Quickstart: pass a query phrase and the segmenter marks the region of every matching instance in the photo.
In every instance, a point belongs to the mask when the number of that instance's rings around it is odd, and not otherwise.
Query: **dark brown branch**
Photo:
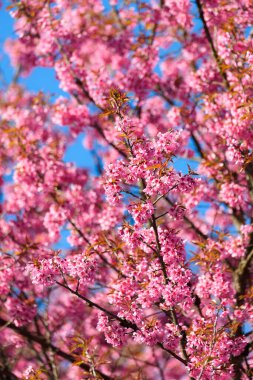
[[[18,327],[13,323],[7,323],[9,322],[0,317],[0,326],[2,327],[6,326],[14,331],[25,338],[31,341],[38,343],[42,348],[47,349],[51,349],[55,354],[64,359],[72,363],[76,361],[75,357],[63,351],[57,347],[47,341],[44,337],[38,336],[33,333],[32,333],[25,328],[23,327]],[[114,379],[107,375],[96,369],[96,371],[102,379],[106,380],[110,380]],[[86,371],[89,372],[91,368],[88,364],[84,363],[83,363],[79,366]]]
[[[194,231],[195,232],[204,240],[207,240],[208,238],[208,236],[201,231],[187,216],[184,216],[184,220]],[[174,206],[174,203],[167,197],[163,198],[172,206]]]
[[[115,314],[99,305],[82,295],[77,291],[72,289],[64,283],[57,282],[57,284],[69,291],[76,296],[86,302],[89,307],[94,307],[101,311],[110,317],[118,321],[122,326],[126,328],[130,328],[134,330],[135,331],[138,329],[136,325],[135,324],[124,319],[119,317]]]
[[[99,251],[94,248],[93,247],[94,252],[98,255],[105,264],[115,271],[121,276],[125,278],[127,277],[118,269],[109,262]],[[90,247],[92,246],[90,242],[79,228],[73,220],[69,218],[68,221],[73,227],[79,235],[79,236],[83,238],[83,239]]]
[[[161,246],[159,238],[159,234],[157,226],[155,214],[153,213],[150,218],[149,221],[150,226],[152,227],[155,235],[156,245],[156,255],[159,261],[163,275],[165,283],[166,284],[168,284],[169,280],[167,274],[166,265],[161,254]],[[186,337],[182,335],[180,339],[180,345],[182,353],[184,358],[180,358],[182,362],[187,363],[189,359],[187,354],[186,351],[186,341],[185,339]],[[143,190],[145,189],[146,185],[144,179],[141,179],[140,184],[141,194],[144,201],[146,201],[147,198],[145,193]],[[181,330],[177,320],[177,318],[173,308],[171,308],[170,313],[171,314],[173,323]],[[164,348],[163,345],[159,344],[159,346]],[[195,380],[191,377],[190,378],[191,380]]]
[[[111,264],[100,252],[93,247],[93,251],[97,254],[104,263],[123,277],[126,278],[126,276],[118,269]],[[81,230],[71,218],[67,218],[68,221],[79,235],[89,246],[90,247],[92,247],[91,243]],[[54,201],[59,205],[59,203],[57,197],[54,193],[50,193],[51,196]]]
[[[195,132],[192,132],[191,136],[196,148],[199,155],[203,160],[205,157],[205,156],[203,152],[202,148],[197,138],[194,133]]]
[[[104,111],[102,107],[98,105],[90,94],[88,90],[84,87],[83,82],[78,78],[73,69],[70,61],[69,58],[65,52],[63,47],[61,43],[57,37],[55,37],[55,41],[64,60],[67,66],[69,66],[69,70],[72,76],[72,77],[76,84],[82,92],[84,96],[98,108],[102,111]],[[94,123],[96,124],[90,127],[92,127],[97,130],[97,131],[100,135],[107,143],[110,146],[117,150],[119,154],[126,158],[127,157],[126,153],[116,146],[113,142],[109,142],[105,135],[103,129],[97,124],[99,123]],[[48,11],[49,11],[52,30],[54,30],[52,16],[53,18],[52,13],[51,11],[49,1],[48,4]],[[79,104],[83,104],[78,95],[79,94],[72,93],[71,95],[75,98],[78,103]]]
[[[105,309],[99,305],[83,296],[77,291],[75,291],[70,288],[65,284],[57,282],[57,284],[63,287],[67,290],[81,299],[88,304],[88,306],[96,308],[101,311],[103,312],[110,317],[118,321],[122,326],[126,328],[130,328],[135,331],[138,331],[139,329],[137,325],[124,319],[119,317],[115,314]],[[187,365],[187,360],[185,360],[178,355],[172,351],[164,347],[162,343],[158,343],[157,346],[161,348],[175,358],[185,365]]]
[[[237,293],[238,303],[240,304],[241,302],[240,297],[245,294],[247,282],[245,276],[248,270],[253,258],[253,250],[251,247],[249,250],[248,248],[244,258],[242,258],[237,268],[234,273],[234,285]],[[251,234],[249,247],[251,245],[253,241],[253,234]]]
[[[231,216],[233,220],[235,226],[239,229],[242,224],[244,224],[244,219],[242,214],[241,212],[239,216],[238,213],[238,212],[233,206],[233,208],[229,206],[226,202],[221,202],[232,211],[232,215]],[[191,137],[192,137],[193,140],[198,153],[202,159],[205,159],[205,155],[199,141],[198,142],[198,138],[192,133]],[[214,177],[215,182],[218,183],[219,181]]]
[[[18,380],[18,377],[14,374],[12,373],[10,367],[9,369],[9,364],[5,352],[4,354],[3,348],[0,347],[0,379],[3,380]]]
[[[175,353],[172,351],[164,347],[162,343],[157,343],[157,347],[158,346],[167,352],[172,356],[178,360],[185,365],[187,365],[187,361],[183,359]]]
[[[227,89],[231,88],[230,87],[227,77],[227,76],[226,72],[222,69],[222,62],[214,45],[212,37],[206,21],[205,18],[203,7],[201,1],[202,0],[196,0],[196,5],[197,5],[201,21],[202,21],[207,40],[208,40],[215,60],[218,66],[220,74],[222,77],[224,81],[226,88]]]

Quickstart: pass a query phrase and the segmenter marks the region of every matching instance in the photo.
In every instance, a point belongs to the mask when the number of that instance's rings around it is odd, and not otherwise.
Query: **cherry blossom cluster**
[[[253,3],[248,0],[156,0],[152,1],[52,0],[12,0],[7,9],[14,21],[15,37],[6,40],[5,49],[16,72],[12,82],[0,86],[0,184],[1,188],[0,217],[0,378],[35,380],[127,379],[168,380],[252,380],[253,362],[252,346],[253,300],[253,189],[252,68],[253,56],[252,33]],[[30,92],[22,83],[37,69],[54,72],[60,91],[53,95],[48,92]],[[69,148],[79,144],[81,138],[80,166],[69,160]]]

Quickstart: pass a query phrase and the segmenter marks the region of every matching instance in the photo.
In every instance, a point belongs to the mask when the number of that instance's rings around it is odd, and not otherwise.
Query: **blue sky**
[[[3,0],[3,5],[0,9],[0,71],[1,75],[0,82],[0,87],[4,86],[4,83],[11,83],[14,74],[14,70],[11,66],[10,60],[4,50],[4,44],[6,39],[11,38],[16,38],[14,28],[14,23],[6,7],[10,5],[10,1]],[[26,88],[31,91],[34,92],[42,91],[52,96],[52,99],[56,99],[59,96],[63,96],[67,97],[68,95],[59,88],[59,82],[56,78],[54,69],[41,67],[33,69],[30,75],[24,78],[20,78],[19,82]],[[64,157],[65,161],[73,162],[80,167],[87,167],[94,175],[96,172],[93,157],[89,151],[84,148],[82,143],[84,138],[84,134],[80,134],[72,145],[68,147],[67,151]],[[187,174],[188,170],[185,159],[176,158],[174,162],[175,168]],[[104,0],[105,10],[107,10],[109,6],[108,0]],[[191,162],[193,170],[197,165]],[[62,241],[60,245],[63,249],[64,243]],[[196,23],[195,28],[196,26],[200,27],[200,23]],[[11,180],[11,176],[5,179],[7,180]],[[62,234],[66,237],[66,233]]]
[[[5,83],[10,83],[13,77],[14,72],[7,54],[5,54],[4,47],[4,43],[7,38],[15,38],[14,24],[9,12],[6,8],[11,2],[7,0],[3,0],[2,8],[0,8],[0,84],[1,88]],[[44,92],[51,95],[53,99],[57,98],[59,96],[69,96],[59,88],[59,83],[56,78],[54,70],[49,68],[39,67],[40,68],[35,68],[29,76],[25,78],[20,78],[19,83],[23,84],[25,88],[33,92],[43,91]],[[74,144],[71,145],[68,149],[65,156],[65,160],[74,162],[79,166],[89,168],[94,174],[95,172],[94,162],[91,153],[83,148],[82,143],[84,136],[83,134],[78,136]],[[178,159],[175,163],[176,168],[184,172],[188,171],[184,160]],[[201,23],[195,19],[195,30],[201,28]],[[104,0],[105,10],[109,9],[109,0]]]
[[[14,74],[14,71],[12,67],[8,56],[4,50],[4,43],[7,38],[15,38],[14,22],[6,8],[10,3],[8,0],[3,0],[2,8],[0,8],[0,88],[11,82]],[[19,83],[25,86],[24,87],[33,92],[43,91],[48,94],[52,95],[53,99],[59,96],[68,96],[59,87],[59,83],[56,78],[54,70],[49,68],[40,67],[33,70],[29,76],[25,78],[20,78]],[[95,171],[93,158],[89,151],[83,148],[82,142],[84,137],[82,133],[68,149],[65,156],[65,160],[68,161],[75,162],[78,166],[90,168],[93,172]]]
[[[0,6],[0,89],[11,83],[15,71],[12,67],[8,56],[4,50],[4,44],[7,38],[15,38],[14,26],[14,22],[6,8],[10,3],[5,0],[3,2],[2,9]],[[51,95],[54,100],[59,96],[63,96],[67,97],[68,95],[59,88],[59,82],[56,78],[54,70],[49,68],[39,67],[41,68],[35,68],[30,75],[24,78],[20,78],[19,83],[29,90],[35,93],[41,91]],[[84,148],[82,143],[84,138],[84,134],[80,134],[74,143],[68,147],[64,159],[66,161],[73,162],[78,166],[87,168],[94,173],[96,172],[93,158],[90,152]],[[61,233],[61,240],[55,245],[55,249],[63,249],[69,247],[66,239],[69,233],[66,229],[63,229]],[[12,181],[12,175],[5,177],[6,181]]]

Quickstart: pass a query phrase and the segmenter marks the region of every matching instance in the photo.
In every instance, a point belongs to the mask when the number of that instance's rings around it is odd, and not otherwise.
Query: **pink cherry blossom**
[[[252,379],[253,359],[252,349],[253,193],[252,67],[253,59],[252,30],[253,6],[250,0],[154,0],[150,1],[54,0],[22,0],[9,2],[7,10],[13,19],[15,33],[3,43],[15,73],[13,79],[0,85],[0,183],[1,187],[0,250],[0,379],[53,380],[93,379],[116,380],[243,380]],[[31,91],[26,86],[39,69],[47,87],[46,69],[55,76],[59,91]],[[71,162],[69,152],[77,146],[78,163]]]

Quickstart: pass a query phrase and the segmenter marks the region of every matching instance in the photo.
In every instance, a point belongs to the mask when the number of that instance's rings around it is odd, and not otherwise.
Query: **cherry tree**
[[[253,299],[252,269],[253,247],[253,48],[251,30],[253,15],[253,3],[249,0],[109,0],[12,0],[7,9],[15,20],[16,38],[7,40],[4,46],[17,73],[12,82],[0,90],[0,168],[2,194],[0,228],[1,243],[0,282],[0,379],[53,380],[93,379],[116,380],[234,380],[253,379],[252,337]],[[63,95],[54,97],[48,93],[27,91],[18,79],[30,74],[37,67],[46,67],[54,71]],[[94,171],[65,160],[66,150],[82,134],[94,161]],[[58,247],[67,233],[66,243]]]

